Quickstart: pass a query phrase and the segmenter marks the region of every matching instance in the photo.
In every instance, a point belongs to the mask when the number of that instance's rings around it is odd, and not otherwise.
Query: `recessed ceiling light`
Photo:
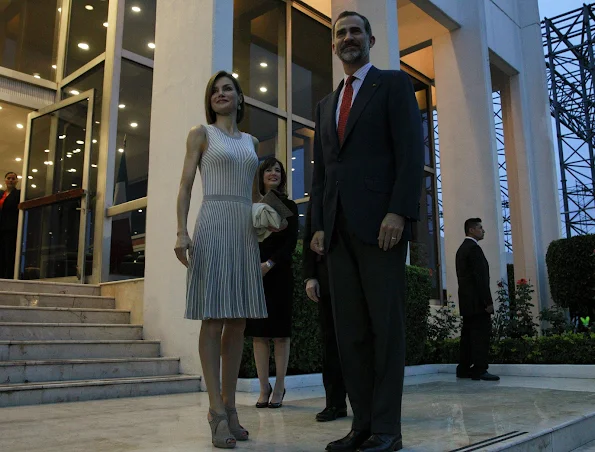
[[[131,125],[130,126],[134,128],[138,127],[138,123],[134,122],[133,122],[129,124]]]
[[[68,157],[66,158],[72,158],[72,154],[70,153],[69,152],[66,156]]]
[[[73,89],[71,91],[70,89],[70,94],[75,95],[77,95],[81,93],[77,90]]]
[[[292,168],[292,171],[295,171],[295,168]]]
[[[34,184],[31,184],[31,188],[36,188],[38,187]]]
[[[100,124],[100,121],[95,121],[96,124]]]
[[[105,22],[104,21],[103,26],[107,28],[109,24],[107,23],[109,22]]]
[[[15,157],[15,161],[19,162],[23,160],[19,157],[17,157],[16,159]]]
[[[93,138],[92,143],[96,144],[94,143],[97,143],[97,141],[98,140],[94,139]]]
[[[237,79],[239,76],[238,74],[234,72],[233,74],[232,72],[232,76]]]
[[[266,93],[268,91],[267,87],[263,86],[258,89],[263,93]]]
[[[94,168],[98,168],[96,167],[99,165],[95,164],[90,165]]]
[[[80,145],[84,144],[84,141],[80,140],[78,140],[77,139],[76,144],[80,144]]]
[[[264,62],[262,62],[261,61],[260,66],[264,68],[268,67],[268,63]]]
[[[305,192],[304,195],[307,196],[310,194],[307,192]]]
[[[58,12],[61,13],[62,9],[60,8],[58,8]]]
[[[119,106],[117,106],[121,109],[123,109],[127,106],[124,104],[119,104]]]
[[[17,128],[22,129],[24,128],[24,125],[19,123],[16,125]]]
[[[72,168],[68,170],[68,172],[75,173],[76,171],[76,169]]]
[[[28,176],[28,179],[31,180],[34,178],[32,176]]]
[[[33,174],[34,173],[38,172],[38,170],[36,169],[32,169]]]
[[[76,184],[72,184],[73,187],[76,187],[78,185]]]
[[[86,5],[85,8],[86,9],[90,11],[91,11],[95,8],[91,5]]]
[[[141,209],[139,209],[138,212],[141,213],[144,211]]]
[[[124,149],[123,148],[119,148],[118,151],[118,152],[123,153],[124,151]]]
[[[151,43],[148,43],[148,47],[151,49],[155,49],[155,44],[153,42],[149,42]]]
[[[48,153],[50,152],[50,149],[44,149],[46,150],[43,152]]]
[[[81,151],[81,149],[79,148],[76,149],[71,152],[76,153],[80,153]]]
[[[82,43],[78,43],[78,47],[83,50],[89,50],[90,47],[89,46],[87,43],[81,42]]]
[[[53,162],[51,161],[44,161],[44,164],[50,166],[48,165],[53,165]]]
[[[37,79],[41,79],[41,78],[40,74],[36,73],[32,76]]]
[[[299,217],[304,217],[304,214],[299,214]]]
[[[0,110],[2,110],[2,108],[4,107],[0,106]]]
[[[292,160],[296,160],[296,157],[292,157]]]
[[[22,179],[22,177],[23,176],[19,175],[18,174],[17,179]]]
[[[133,6],[131,9],[132,11],[136,13],[141,12],[141,8],[137,6]]]
[[[314,161],[312,159],[311,164],[314,164]]]
[[[66,135],[61,135],[57,138],[61,139],[61,140],[66,138]]]

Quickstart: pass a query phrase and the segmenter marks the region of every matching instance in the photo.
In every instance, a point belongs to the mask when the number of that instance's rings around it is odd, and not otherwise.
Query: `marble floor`
[[[451,373],[407,378],[403,403],[403,433],[406,450],[436,452],[449,451],[513,431],[536,432],[595,411],[595,380],[516,377],[505,377],[499,382],[478,382],[456,379]],[[0,452],[190,452],[217,450],[211,447],[206,415],[208,403],[206,393],[188,394],[6,408],[0,409]],[[256,399],[255,394],[238,394],[238,410],[243,424],[250,432],[251,441],[238,444],[236,450],[294,452],[324,451],[325,444],[349,431],[351,418],[328,423],[314,423],[314,416],[323,406],[323,388],[317,387],[289,391],[283,408],[278,410],[256,410],[252,406]]]

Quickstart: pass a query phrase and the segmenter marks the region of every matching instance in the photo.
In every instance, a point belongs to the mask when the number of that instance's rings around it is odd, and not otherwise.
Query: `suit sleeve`
[[[469,258],[469,267],[472,272],[472,276],[476,287],[481,298],[481,302],[486,306],[493,304],[493,301],[490,286],[489,277],[489,273],[485,268],[483,252],[479,246],[474,246],[470,249]]]
[[[323,199],[325,179],[325,170],[322,146],[321,140],[320,103],[316,107],[315,130],[313,153],[314,162],[312,182],[311,195],[312,212],[311,219],[311,230],[315,232],[324,230],[323,211]]]
[[[292,201],[287,200],[285,203],[291,210],[293,214],[291,217],[287,218],[288,224],[287,228],[283,231],[284,235],[284,239],[282,243],[275,251],[269,259],[276,264],[291,262],[298,238],[298,229],[299,225],[298,220],[298,214],[297,205]]]
[[[398,70],[390,80],[389,103],[389,115],[388,115],[395,169],[395,181],[389,205],[389,212],[414,220],[419,220],[419,202],[421,193],[424,164],[424,143],[421,117],[413,87],[408,75]]]
[[[316,263],[317,255],[310,248],[309,244],[312,237],[311,218],[312,204],[311,201],[308,205],[306,215],[306,224],[304,229],[303,260],[303,280],[312,278],[317,279]]]

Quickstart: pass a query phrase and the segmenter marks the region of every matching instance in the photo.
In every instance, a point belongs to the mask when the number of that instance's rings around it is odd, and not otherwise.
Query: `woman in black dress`
[[[287,370],[290,352],[290,342],[292,319],[293,286],[292,257],[297,242],[298,232],[298,212],[296,204],[287,198],[286,189],[287,176],[282,163],[271,156],[261,163],[258,173],[259,190],[263,195],[273,190],[293,213],[287,220],[289,225],[282,231],[271,235],[260,244],[261,267],[268,315],[267,319],[248,319],[245,335],[253,337],[255,362],[260,383],[260,396],[256,406],[260,408],[281,408],[285,393],[284,381]],[[269,382],[270,339],[273,339],[276,368],[276,381],[274,391]]]
[[[18,183],[17,173],[10,172],[5,175],[5,190],[0,190],[0,279],[13,279],[15,262],[16,246],[18,223],[18,205],[20,202],[20,191],[16,187]]]

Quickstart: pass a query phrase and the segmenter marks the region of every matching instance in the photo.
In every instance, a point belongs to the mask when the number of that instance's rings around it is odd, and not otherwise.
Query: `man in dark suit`
[[[311,224],[311,203],[308,203],[304,233],[304,240],[303,263],[303,269],[307,295],[310,299],[318,304],[323,356],[323,365],[322,374],[326,395],[326,406],[324,410],[316,415],[316,421],[321,422],[333,421],[347,416],[346,393],[340,362],[333,317],[326,257],[313,252],[309,246],[312,237]]]
[[[327,450],[378,452],[402,449],[401,410],[405,353],[404,308],[407,243],[411,235],[411,222],[417,220],[423,170],[423,135],[420,115],[412,84],[407,74],[397,70],[379,70],[370,64],[370,49],[375,42],[369,21],[358,13],[346,11],[340,14],[333,28],[333,50],[342,62],[345,75],[343,83],[317,105],[312,196],[312,249],[319,254],[328,253],[334,319],[344,379],[354,415],[352,429],[346,437],[328,444]]]
[[[480,218],[472,218],[465,221],[464,225],[466,237],[456,254],[456,269],[458,284],[458,295],[460,312],[463,318],[460,346],[460,362],[457,367],[456,374],[458,378],[470,378],[477,380],[497,381],[500,377],[488,373],[488,361],[491,327],[491,316],[494,312],[494,308],[490,286],[489,267],[488,262],[478,242],[484,238],[485,234]]]

